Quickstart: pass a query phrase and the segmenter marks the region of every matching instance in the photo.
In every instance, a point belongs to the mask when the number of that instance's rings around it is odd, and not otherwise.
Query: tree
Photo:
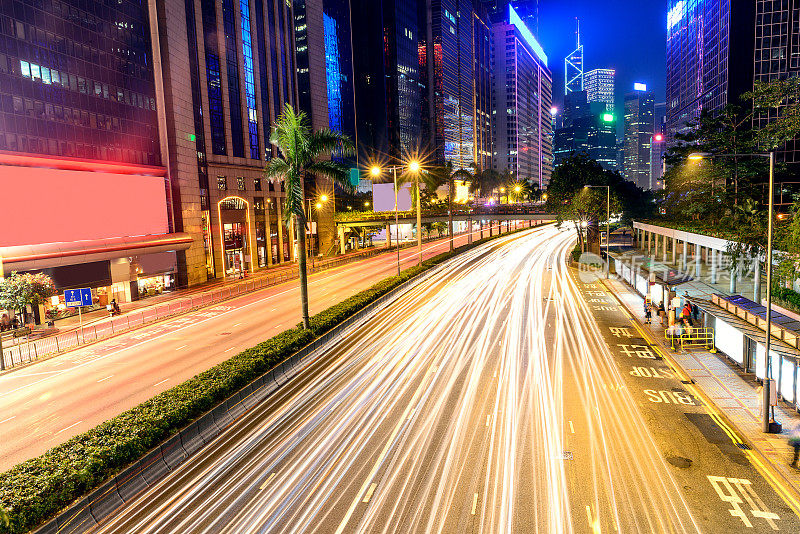
[[[499,186],[503,178],[502,175],[493,169],[482,169],[478,168],[473,172],[469,190],[478,197],[484,197],[492,193],[493,190]]]
[[[287,103],[274,125],[270,141],[279,148],[282,156],[271,159],[265,169],[265,176],[272,181],[283,180],[285,185],[286,197],[283,208],[284,219],[288,222],[292,219],[297,230],[299,256],[298,261],[301,295],[302,320],[304,328],[309,328],[308,291],[306,260],[306,223],[304,185],[306,175],[313,174],[328,177],[345,189],[350,189],[347,167],[337,161],[319,160],[334,153],[338,156],[347,156],[353,153],[353,144],[346,135],[327,129],[312,131],[308,117],[303,111],[297,112]]]
[[[0,283],[0,308],[22,312],[24,318],[27,305],[35,306],[41,304],[48,298],[56,294],[55,285],[50,277],[42,273],[27,273],[19,274],[14,272]]]

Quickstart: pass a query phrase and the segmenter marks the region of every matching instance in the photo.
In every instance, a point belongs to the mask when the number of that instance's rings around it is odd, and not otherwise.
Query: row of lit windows
[[[117,147],[101,146],[94,144],[69,141],[62,141],[7,133],[0,135],[0,150],[35,154],[50,155],[131,163],[146,165],[158,165],[160,161],[157,155],[153,152],[146,152]]]
[[[221,191],[228,191],[228,180],[227,176],[217,175],[217,189]],[[267,181],[268,191],[275,191],[280,192],[282,189],[282,182],[278,181],[275,182],[271,181]],[[246,185],[247,181],[244,177],[236,177],[236,189],[240,191],[247,191]],[[263,191],[263,184],[261,178],[254,178],[252,182],[253,184],[253,190],[257,192]]]
[[[22,60],[12,61],[4,54],[0,54],[0,73],[9,73],[48,85],[52,85],[84,94],[144,109],[155,110],[155,101],[152,97],[148,97],[138,93],[71,74],[61,70],[50,68]]]

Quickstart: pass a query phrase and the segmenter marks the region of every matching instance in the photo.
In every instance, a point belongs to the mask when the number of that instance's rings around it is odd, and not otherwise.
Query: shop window
[[[241,191],[243,191],[246,189],[245,185],[245,181],[244,177],[237,177],[237,189]]]
[[[217,179],[218,190],[223,191],[227,190],[228,189],[227,184],[227,180],[225,176],[218,176]]]

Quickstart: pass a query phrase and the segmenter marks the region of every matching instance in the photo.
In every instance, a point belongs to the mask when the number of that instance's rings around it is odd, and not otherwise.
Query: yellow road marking
[[[573,424],[571,420],[568,421],[571,433],[575,433]]]
[[[474,496],[471,511],[471,515],[475,515],[477,510],[478,498],[479,497],[478,493],[474,493]]]
[[[373,482],[369,487],[363,499],[362,500],[363,503],[368,503],[372,496],[376,488],[377,484]]]
[[[761,475],[799,518],[800,516],[800,504],[793,491],[786,487],[786,482],[779,479],[769,467],[762,462],[758,454],[752,450],[743,450],[745,454]],[[628,311],[622,301],[612,289],[611,293],[620,304],[620,310],[630,319],[633,326],[640,334],[664,360],[668,361],[669,367],[675,372],[676,376],[682,376],[684,381],[691,382],[691,377],[672,359],[671,355],[664,353],[651,334],[642,329],[639,324]],[[724,420],[723,417],[715,408],[712,400],[703,392],[690,383],[686,383],[686,389],[702,402],[703,407],[717,424],[729,437],[736,444],[745,442]]]
[[[274,472],[273,472],[259,488],[259,490],[263,491],[267,486],[271,480],[275,477],[276,473]]]

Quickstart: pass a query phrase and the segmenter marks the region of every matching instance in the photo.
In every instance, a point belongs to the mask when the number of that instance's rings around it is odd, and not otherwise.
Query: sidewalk
[[[667,354],[704,393],[744,439],[744,443],[753,448],[771,465],[775,473],[800,494],[800,471],[789,466],[792,456],[792,449],[788,441],[790,432],[800,423],[800,415],[792,408],[781,402],[775,408],[775,419],[783,425],[783,434],[764,434],[761,429],[761,414],[760,387],[752,374],[746,374],[721,353],[713,354],[699,348],[688,351],[673,351],[664,337],[664,328],[659,324],[644,325],[643,299],[621,280],[611,279],[603,282],[625,306],[627,310],[654,339],[663,353]]]

